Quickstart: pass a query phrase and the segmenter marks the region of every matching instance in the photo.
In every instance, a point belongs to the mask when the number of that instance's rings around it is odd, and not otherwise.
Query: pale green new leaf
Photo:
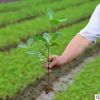
[[[47,10],[47,15],[49,19],[49,20],[53,20],[54,16],[54,14],[52,10],[50,9]]]
[[[32,51],[25,52],[29,55],[32,55],[36,54]]]
[[[67,18],[65,18],[57,20],[61,23],[62,22],[66,22],[67,20]]]
[[[33,39],[34,38],[29,38],[27,41],[27,46],[30,47],[32,46],[34,42]]]
[[[46,59],[46,58],[42,53],[38,51],[35,52],[31,51],[27,51],[29,52],[25,52],[28,54],[32,56],[32,55],[36,57],[41,61],[45,61]]]
[[[17,46],[20,48],[28,48],[26,44],[22,43]]]
[[[51,38],[50,34],[48,33],[44,33],[43,36],[44,39],[46,40],[48,44],[50,44]]]

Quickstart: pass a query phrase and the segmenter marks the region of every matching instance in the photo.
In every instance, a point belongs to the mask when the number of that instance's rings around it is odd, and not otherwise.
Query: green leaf
[[[43,36],[44,39],[46,40],[48,44],[50,44],[51,38],[50,34],[48,33],[44,33]]]
[[[32,51],[27,51],[29,52],[25,52],[30,55],[34,55],[34,52]]]
[[[67,18],[65,18],[57,20],[61,23],[62,22],[66,22],[67,20]]]
[[[40,40],[44,39],[42,38],[44,37],[40,34],[36,34],[34,37],[34,39],[35,41]]]
[[[39,50],[40,53],[47,58],[47,55],[45,51],[43,50]]]
[[[28,48],[26,44],[22,43],[17,46],[20,48]]]
[[[31,51],[27,51],[29,52],[25,52],[30,55],[34,55],[36,57],[41,61],[44,61],[46,58],[42,53],[38,51],[35,52]]]
[[[64,22],[68,21],[67,20],[66,18],[62,19],[55,19],[51,20],[51,23],[54,24],[58,24]]]
[[[55,19],[54,19],[50,21],[52,22],[50,23],[55,24],[59,24],[59,20]]]
[[[59,44],[55,42],[52,42],[51,45],[51,47],[55,46],[59,46]]]
[[[47,42],[43,37],[41,34],[37,34],[34,36],[34,40],[37,41],[43,41],[44,43],[48,43]]]
[[[28,48],[32,47],[32,46],[34,42],[33,43],[33,38],[30,38],[28,39],[26,44],[24,43],[19,44],[18,47],[23,48]]]
[[[47,10],[47,15],[49,19],[49,20],[53,20],[54,16],[54,14],[52,10],[50,9]]]
[[[44,56],[42,54],[42,53],[38,51],[32,52],[34,51],[30,51],[26,52],[27,54],[32,55],[33,55],[39,58]]]
[[[56,32],[54,33],[53,34],[51,40],[52,41],[57,40],[55,39],[61,38],[62,34],[61,32]]]
[[[33,38],[29,38],[27,41],[28,48],[29,47],[31,47],[32,46],[34,42],[33,43]]]
[[[62,32],[55,32],[55,34],[57,37],[58,38],[62,36]]]

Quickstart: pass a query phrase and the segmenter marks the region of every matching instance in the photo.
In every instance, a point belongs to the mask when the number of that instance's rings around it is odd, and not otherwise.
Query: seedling
[[[47,84],[43,85],[45,86],[45,90],[47,94],[49,92],[54,90],[50,87],[50,75],[49,71],[50,71],[49,67],[50,61],[49,63],[50,50],[52,47],[60,45],[56,42],[58,41],[56,40],[60,38],[62,33],[60,32],[54,32],[50,31],[53,29],[50,29],[54,26],[53,25],[61,23],[66,21],[66,19],[56,19],[54,16],[54,14],[52,10],[50,9],[48,9],[47,12],[47,16],[49,28],[48,30],[49,30],[48,32],[41,34],[43,35],[39,34],[37,34],[33,37],[35,38],[30,38],[28,39],[26,44],[22,43],[19,45],[19,47],[24,48],[34,48],[34,43],[35,45],[36,41],[41,41],[41,42],[43,45],[42,50],[40,47],[40,50],[36,51],[28,51],[27,54],[31,55],[35,55],[40,61],[44,62],[46,61],[48,65],[47,74],[48,78],[47,79]]]

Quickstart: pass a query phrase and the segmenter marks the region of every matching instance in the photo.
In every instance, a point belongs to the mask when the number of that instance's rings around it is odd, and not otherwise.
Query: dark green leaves
[[[34,40],[37,41],[42,40],[43,42],[43,36],[41,34],[37,34],[34,36]]]
[[[51,45],[51,47],[58,46],[59,46],[59,44],[55,42],[52,42]]]

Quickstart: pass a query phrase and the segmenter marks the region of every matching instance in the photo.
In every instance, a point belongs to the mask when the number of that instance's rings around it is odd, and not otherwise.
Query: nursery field
[[[87,64],[83,70],[81,70],[81,71],[75,78],[73,84],[72,84],[68,87],[67,91],[65,91],[61,93],[56,94],[55,98],[53,99],[55,100],[94,100],[94,95],[96,94],[100,94],[100,85],[99,83],[100,81],[98,80],[100,76],[99,74],[100,72],[100,66],[99,68],[100,64],[100,57],[96,57],[98,58],[95,58],[95,60]],[[63,99],[62,98],[63,96]]]
[[[60,55],[63,51],[66,46],[70,41],[88,22],[91,15],[95,8],[100,2],[99,0],[76,0],[78,1],[72,0],[20,0],[16,0],[12,2],[8,0],[10,2],[6,2],[6,0],[4,0],[5,2],[4,3],[0,3],[0,100],[35,100],[36,97],[40,95],[41,91],[44,91],[42,89],[38,89],[37,86],[41,87],[38,82],[44,81],[46,76],[46,71],[43,65],[45,65],[40,63],[36,57],[27,55],[25,52],[27,52],[28,48],[24,49],[22,48],[18,48],[18,46],[21,42],[26,43],[27,39],[31,37],[32,37],[33,39],[36,34],[42,34],[49,31],[48,28],[48,20],[45,14],[46,13],[48,8],[52,9],[54,11],[56,19],[57,18],[67,18],[67,21],[63,23],[57,25],[53,25],[52,32],[59,31],[63,33],[61,41],[57,40],[58,44],[59,42],[59,47],[56,47],[51,49],[51,53],[54,54]],[[99,81],[100,73],[100,67],[99,69],[100,63],[100,57],[98,57],[93,61],[92,61],[86,65],[83,65],[86,67],[81,70],[79,74],[77,74],[73,82],[66,90],[56,94],[55,93],[54,100],[94,100],[94,95],[96,94],[100,94],[100,84],[99,86],[100,80]],[[83,59],[92,54],[97,54],[98,50],[100,50],[100,44],[99,46],[100,41],[98,40],[96,45],[91,46],[87,52],[83,54],[83,58],[80,58],[79,63],[81,63]],[[33,51],[43,47],[42,46],[41,41],[38,46],[34,45]],[[55,72],[57,77],[61,77],[58,72],[53,71],[52,76]],[[75,66],[77,67],[73,61],[72,63],[72,67]],[[30,92],[26,92],[30,90],[31,85],[33,87]]]

